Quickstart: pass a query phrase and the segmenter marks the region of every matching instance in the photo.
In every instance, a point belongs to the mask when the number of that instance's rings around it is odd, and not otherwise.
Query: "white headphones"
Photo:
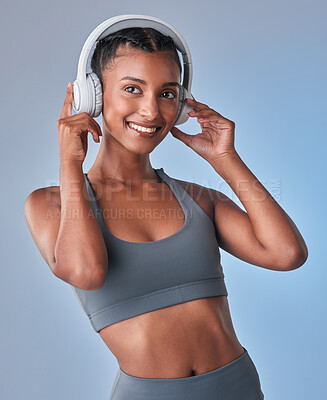
[[[155,29],[165,35],[169,35],[173,40],[176,47],[182,54],[183,64],[183,79],[180,92],[178,113],[174,125],[179,125],[185,123],[189,117],[188,112],[193,109],[184,102],[187,97],[193,99],[191,92],[191,88],[193,73],[191,53],[186,42],[180,33],[171,25],[160,19],[150,16],[129,14],[116,16],[108,19],[103,22],[94,29],[87,39],[82,49],[79,60],[77,73],[77,77],[73,84],[73,91],[74,97],[73,104],[74,110],[78,113],[87,112],[91,117],[95,117],[99,116],[102,110],[102,86],[98,77],[94,72],[86,73],[87,62],[92,48],[97,41],[118,30],[129,27],[150,27]]]

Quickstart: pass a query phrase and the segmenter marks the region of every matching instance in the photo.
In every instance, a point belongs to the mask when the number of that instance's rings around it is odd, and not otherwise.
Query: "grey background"
[[[2,172],[1,203],[1,252],[0,303],[2,307],[0,338],[0,397],[8,400],[51,399],[108,399],[118,365],[114,357],[91,327],[68,284],[55,277],[39,253],[29,232],[23,213],[24,202],[29,193],[38,188],[59,184],[59,155],[56,122],[60,115],[68,82],[75,80],[79,55],[86,38],[97,25],[114,15],[131,13],[156,16],[172,24],[183,34],[191,50],[194,65],[193,94],[197,100],[205,103],[236,123],[235,146],[243,160],[294,221],[305,239],[309,248],[309,258],[304,266],[294,271],[282,273],[250,265],[222,251],[222,259],[233,322],[239,340],[248,350],[259,372],[266,400],[321,398],[325,391],[326,327],[326,268],[325,264],[326,182],[325,152],[326,142],[326,3],[322,1],[239,1],[120,1],[33,1],[2,3],[0,21],[1,45],[1,168]],[[163,167],[168,175],[223,191],[241,206],[236,196],[210,165],[189,148],[169,134],[150,156],[154,168]],[[89,139],[89,149],[83,170],[87,172],[95,158],[98,145]],[[193,119],[179,128],[188,133],[197,133],[199,128]]]

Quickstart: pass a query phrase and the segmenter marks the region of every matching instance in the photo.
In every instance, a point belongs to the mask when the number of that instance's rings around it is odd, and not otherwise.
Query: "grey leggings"
[[[136,377],[127,374],[119,367],[112,388],[109,400],[206,400],[264,400],[264,395],[262,391],[258,374],[255,366],[246,349],[244,347],[244,353],[237,359],[215,370],[202,374],[188,377],[172,379],[162,378],[153,379]]]

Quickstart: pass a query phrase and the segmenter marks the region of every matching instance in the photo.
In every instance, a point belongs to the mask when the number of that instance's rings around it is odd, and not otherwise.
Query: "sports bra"
[[[209,217],[188,193],[174,179],[169,177],[162,168],[153,170],[167,184],[177,199],[184,213],[184,224],[181,229],[169,236],[159,240],[147,242],[129,242],[114,236],[108,229],[105,224],[91,185],[85,172],[84,175],[88,193],[92,207],[102,232],[107,249],[108,257],[108,268],[105,282],[101,288],[94,290],[83,290],[70,284],[82,308],[86,314],[94,330],[98,332],[105,327],[123,320],[155,310],[201,298],[223,295],[228,296],[224,280],[224,275],[220,261],[220,253],[213,223]]]

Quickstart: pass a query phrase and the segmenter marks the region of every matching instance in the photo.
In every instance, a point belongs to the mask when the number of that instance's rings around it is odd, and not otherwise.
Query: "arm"
[[[84,193],[85,181],[81,166],[75,163],[65,163],[60,165],[60,188],[61,208],[52,202],[49,190],[39,189],[31,193],[25,202],[24,211],[25,217],[33,238],[40,252],[56,276],[72,285],[85,290],[95,290],[103,285],[108,267],[108,256],[101,230],[94,215],[89,198]]]
[[[88,283],[92,286],[103,285],[107,271],[108,265],[107,251],[103,236],[92,208],[88,195],[84,193],[85,182],[82,167],[79,163],[69,162],[62,162],[60,166],[60,183],[61,215],[59,231],[54,251],[55,256],[59,273],[64,275],[68,265],[74,265],[74,272],[80,280],[80,284],[87,287]]]
[[[210,163],[216,172],[225,180],[240,200],[245,208],[246,213],[224,194],[211,189],[214,205],[216,231],[221,248],[245,261],[265,268],[282,271],[295,269],[303,265],[308,256],[308,250],[303,238],[292,220],[257,179],[235,151],[221,160]]]
[[[240,158],[234,147],[235,123],[224,117],[206,104],[197,101],[193,98],[184,100],[194,108],[187,114],[197,118],[203,132],[196,135],[187,134],[176,127],[171,128],[172,135],[182,141],[206,160],[229,185],[243,204],[247,212],[242,210],[226,196],[211,189],[214,199],[216,232],[222,247],[237,257],[251,263],[265,268],[279,270],[290,270],[300,267],[306,260],[308,256],[308,250],[302,237],[292,220],[260,183]]]

